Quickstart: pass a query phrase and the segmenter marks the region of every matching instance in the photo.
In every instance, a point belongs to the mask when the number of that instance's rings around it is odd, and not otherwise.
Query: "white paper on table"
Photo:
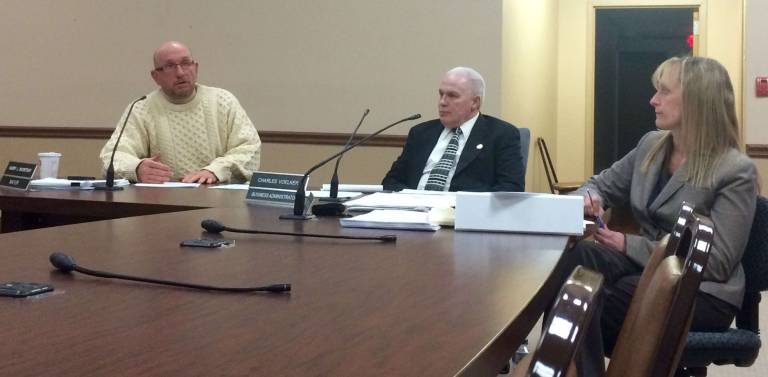
[[[200,183],[194,183],[172,182],[164,182],[166,183],[158,184],[140,183],[136,183],[135,186],[140,187],[149,187],[170,188],[196,188],[200,186]]]
[[[339,184],[338,191],[358,192],[369,193],[379,192],[383,191],[383,185],[351,184]],[[330,191],[330,184],[323,184],[320,191]]]
[[[431,208],[439,207],[440,208],[455,207],[456,199],[455,195],[410,194],[404,193],[375,193],[363,197],[345,202],[345,205],[349,208],[358,207],[374,209],[414,209],[422,211],[427,211]]]
[[[368,213],[349,218],[344,218],[340,219],[340,224],[344,227],[374,228],[387,229],[420,230],[436,231],[441,227],[429,221],[429,213],[417,211],[397,210],[375,210]]]
[[[337,198],[343,199],[356,198],[361,196],[364,194],[361,192],[339,191],[337,194]],[[330,191],[313,191],[308,192],[313,194],[315,198],[330,198]]]
[[[406,194],[429,195],[447,196],[451,196],[455,198],[457,192],[442,191],[426,190],[404,189],[403,190],[398,192],[399,193]]]
[[[249,186],[249,184],[222,184],[224,185],[209,186],[208,188],[214,189],[235,190],[248,190]]]

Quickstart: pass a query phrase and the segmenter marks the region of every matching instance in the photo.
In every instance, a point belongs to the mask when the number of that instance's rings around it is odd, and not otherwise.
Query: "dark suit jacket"
[[[641,227],[641,235],[626,234],[626,254],[642,266],[646,265],[653,249],[661,238],[670,232],[677,217],[682,201],[686,201],[694,206],[695,212],[710,217],[714,225],[715,235],[700,290],[736,306],[741,305],[744,292],[745,276],[740,262],[747,243],[755,210],[757,194],[756,169],[753,163],[747,156],[735,149],[726,152],[713,172],[715,186],[707,189],[695,187],[684,179],[689,165],[685,162],[673,175],[655,199],[649,202],[652,191],[664,167],[663,163],[668,152],[665,148],[656,157],[646,173],[641,172],[642,163],[655,144],[665,135],[667,131],[651,131],[643,137],[636,148],[603,172],[591,178],[574,194],[582,194],[587,188],[601,196],[606,207],[614,207],[629,203],[635,219]]]
[[[450,191],[470,191],[481,192],[504,191],[524,191],[524,169],[522,162],[519,131],[513,125],[493,117],[480,114],[466,142],[456,166],[456,170],[450,184]],[[427,161],[444,127],[439,120],[435,119],[415,126],[410,131],[402,152],[382,181],[385,190],[398,191],[407,188],[416,189]]]

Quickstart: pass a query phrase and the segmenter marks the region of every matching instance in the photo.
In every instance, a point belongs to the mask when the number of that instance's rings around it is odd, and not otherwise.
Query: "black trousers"
[[[575,268],[580,265],[601,273],[604,277],[603,295],[590,325],[586,330],[581,350],[577,353],[575,362],[580,376],[601,376],[605,372],[604,356],[610,357],[631,301],[644,268],[622,253],[615,251],[593,241],[581,240],[563,256],[562,283]],[[738,309],[734,306],[713,296],[699,291],[696,301],[691,328],[692,331],[724,331],[728,329]]]

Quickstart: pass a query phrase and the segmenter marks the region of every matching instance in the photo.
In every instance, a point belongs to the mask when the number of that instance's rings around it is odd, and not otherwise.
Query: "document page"
[[[196,188],[200,186],[200,183],[194,183],[172,182],[164,182],[166,183],[159,184],[137,183],[136,182],[135,186],[140,187],[150,187],[171,188]]]
[[[404,193],[375,193],[373,194],[349,201],[345,203],[349,210],[378,209],[394,209],[417,210],[425,212],[432,208],[442,208],[455,207],[456,199],[455,195],[414,194]]]
[[[375,210],[368,213],[353,217],[340,219],[340,223],[344,227],[376,228],[387,229],[419,230],[434,231],[440,229],[440,226],[429,221],[429,212],[401,210]]]
[[[370,193],[383,191],[383,185],[353,184],[339,184],[338,190],[340,191],[359,192]],[[323,184],[321,188],[322,191],[330,191],[330,184]]]

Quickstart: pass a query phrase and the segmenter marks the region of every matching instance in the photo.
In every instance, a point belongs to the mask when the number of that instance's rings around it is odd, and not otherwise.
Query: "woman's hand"
[[[622,253],[626,253],[626,238],[623,233],[617,232],[611,230],[607,228],[598,228],[594,234],[594,238],[598,243]]]
[[[602,217],[604,211],[603,206],[602,198],[597,194],[593,192],[588,191],[583,195],[584,205],[584,214],[589,216]]]

